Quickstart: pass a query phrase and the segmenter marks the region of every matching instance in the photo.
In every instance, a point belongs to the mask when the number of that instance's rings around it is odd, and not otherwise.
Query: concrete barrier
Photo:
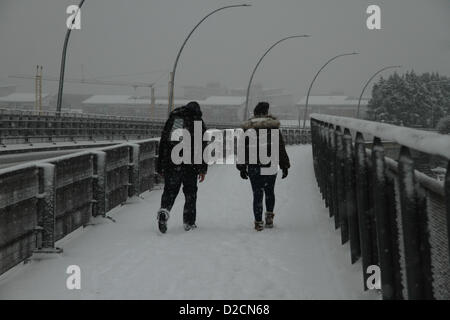
[[[31,166],[0,175],[0,274],[29,257],[36,246],[36,238],[34,233],[38,224],[39,209],[42,207],[39,202],[40,195],[43,190],[42,179],[36,166]]]
[[[157,155],[158,139],[149,139],[130,144],[122,144],[90,151],[86,151],[61,157],[0,170],[0,274],[27,259],[35,252],[57,252],[55,242],[77,229],[88,224],[91,218],[97,216],[105,216],[110,210],[127,201],[128,198],[152,189],[155,181],[155,163]]]

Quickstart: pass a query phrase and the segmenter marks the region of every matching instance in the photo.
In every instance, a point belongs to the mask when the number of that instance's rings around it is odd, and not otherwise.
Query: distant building
[[[91,94],[82,94],[64,93],[62,99],[62,109],[69,110],[81,110],[82,108],[82,103],[87,99],[93,95]],[[57,96],[55,93],[50,99],[50,106],[52,109],[56,109],[57,101]]]
[[[271,107],[270,110],[271,114],[281,119],[298,119],[298,111],[296,108],[293,95],[289,93],[284,89],[280,88],[264,88],[258,84],[253,86],[250,92],[249,103],[249,110],[250,114],[258,102],[264,101],[269,103]],[[230,94],[237,96],[243,96],[245,97],[247,93],[247,89],[239,88],[230,89]]]
[[[308,104],[308,113],[306,118],[309,119],[309,116],[313,113],[317,113],[341,116],[348,117],[356,117],[357,112],[358,100],[354,98],[347,96],[344,95],[340,96],[310,96]],[[304,97],[297,103],[297,107],[300,111],[300,119],[304,119],[304,114],[306,102],[306,97]],[[361,100],[360,115],[362,117],[364,117],[367,111],[368,98]]]
[[[151,106],[151,100],[133,97],[128,95],[95,95],[82,102],[82,108],[84,113],[124,116],[128,116],[143,117],[157,119],[167,119],[168,99],[156,99],[154,107]],[[238,122],[243,120],[243,110],[245,102],[245,97],[217,96],[212,96],[202,100],[194,100],[200,104],[203,114],[203,119],[207,122]],[[175,107],[183,106],[193,100],[187,99],[175,99],[174,102]]]
[[[251,87],[250,95],[251,105],[261,101],[266,101],[275,106],[285,106],[289,105],[292,107],[294,104],[293,96],[291,94],[287,93],[285,89],[277,88],[264,88],[260,85],[256,85]],[[230,96],[242,96],[246,97],[247,92],[247,88],[234,88],[229,90]]]
[[[35,108],[35,102],[36,100],[35,93],[12,93],[6,96],[0,97],[0,107],[15,108],[19,109],[34,110]],[[49,94],[43,93],[42,96],[42,109],[44,110],[49,108],[50,96]]]
[[[15,92],[16,90],[16,86],[14,85],[0,85],[0,97],[6,96],[11,94]]]
[[[286,90],[281,88],[264,88],[260,83],[256,83],[251,88],[249,100],[249,112],[250,114],[257,103],[261,101],[269,102],[271,106],[271,113],[279,118],[288,119],[298,119],[298,111],[295,105],[294,98],[292,94],[286,92]],[[184,86],[184,94],[183,99],[194,100],[199,100],[207,102],[208,98],[219,97],[228,97],[232,98],[239,97],[246,97],[247,92],[247,88],[233,88],[229,89],[217,82],[212,82],[204,86]],[[238,119],[243,119],[243,114],[238,116]],[[214,108],[214,112],[218,113],[217,108]],[[229,107],[233,106],[233,104],[227,106]],[[245,105],[245,99],[243,103]]]
[[[83,112],[93,114],[111,115],[120,116],[148,117],[157,118],[163,118],[164,110],[151,110],[150,106],[151,104],[150,99],[144,99],[138,98],[128,95],[93,95],[81,103]]]
[[[209,83],[205,86],[184,86],[184,97],[182,97],[186,99],[197,100],[203,100],[209,97],[214,96],[225,96],[229,95],[228,89],[222,86],[218,83]]]
[[[282,92],[278,93],[273,93],[267,94],[262,98],[258,100],[262,101],[266,101],[270,103],[270,112],[275,116],[281,119],[298,119],[298,112],[297,108],[294,103],[294,99],[293,95],[288,93],[283,90]]]
[[[198,101],[201,107],[203,114],[203,119],[207,122],[212,122],[233,123],[240,122],[244,120],[245,97],[239,96],[212,96],[202,101]]]

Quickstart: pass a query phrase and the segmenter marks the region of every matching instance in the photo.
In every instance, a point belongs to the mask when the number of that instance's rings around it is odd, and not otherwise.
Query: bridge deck
[[[95,225],[83,229],[58,243],[64,249],[64,253],[56,258],[37,260],[14,269],[0,278],[0,299],[187,299],[373,299],[378,297],[374,292],[363,292],[360,263],[351,266],[348,247],[341,246],[338,232],[334,229],[317,188],[313,172],[311,150],[310,146],[288,148],[293,166],[286,180],[278,179],[276,189],[277,196],[275,228],[258,233],[252,229],[251,194],[249,182],[241,179],[233,165],[211,167],[205,182],[199,186],[198,213],[198,229],[187,233],[183,230],[181,221],[183,198],[181,192],[171,215],[168,233],[161,236],[157,231],[155,214],[159,205],[161,189],[144,194],[144,199],[137,198],[111,213],[117,223],[102,219],[94,221]],[[81,290],[66,290],[66,268],[70,265],[78,265],[81,269]]]

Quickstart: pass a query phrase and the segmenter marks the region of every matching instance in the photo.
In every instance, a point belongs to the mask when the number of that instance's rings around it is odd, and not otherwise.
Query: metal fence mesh
[[[449,231],[450,219],[449,200],[450,174],[448,170],[443,183],[416,170],[417,158],[409,147],[400,144],[396,153],[399,158],[394,160],[386,156],[384,143],[375,133],[361,130],[367,122],[338,118],[334,124],[333,118],[328,116],[326,122],[313,118],[311,130],[315,173],[319,187],[336,227],[341,229],[341,243],[350,242],[352,264],[362,257],[364,281],[367,280],[366,268],[371,265],[378,265],[381,270],[381,290],[384,299],[450,299],[450,272]],[[364,135],[374,138],[371,143],[364,140]],[[392,148],[392,140],[387,148]],[[441,165],[443,152],[436,152],[441,154]],[[349,127],[341,125],[349,123]],[[418,167],[423,168],[423,162]]]

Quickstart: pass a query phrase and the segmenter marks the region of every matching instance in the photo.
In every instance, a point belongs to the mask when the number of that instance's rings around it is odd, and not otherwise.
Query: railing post
[[[343,137],[345,161],[345,189],[346,209],[346,213],[348,221],[349,234],[351,254],[351,260],[352,264],[358,260],[361,254],[360,244],[358,216],[357,213],[356,194],[355,177],[354,152],[352,142],[352,137],[349,130],[345,128]]]
[[[338,161],[337,163],[336,134],[336,126],[332,126],[334,127],[330,133],[330,150],[331,154],[330,162],[332,162],[331,167],[333,171],[333,200],[334,208],[333,213],[334,219],[335,229],[339,229],[339,209],[338,186],[338,176],[337,169]]]
[[[130,144],[131,150],[132,160],[130,164],[129,173],[130,178],[129,180],[131,187],[130,189],[129,187],[129,197],[134,196],[138,196],[140,187],[139,168],[140,146],[139,144]]]
[[[106,216],[107,202],[107,192],[106,188],[107,184],[106,165],[106,153],[102,151],[94,151],[94,173],[95,177],[94,182],[94,201],[93,212],[92,214],[94,217],[99,216]]]
[[[5,146],[5,144],[3,142],[3,134],[4,134],[2,129],[4,128],[6,129],[4,125],[3,110],[0,109],[0,146]]]
[[[450,258],[450,161],[448,161],[447,169],[446,173],[445,182],[445,195],[446,201],[447,219],[447,235],[449,252],[449,256]],[[450,259],[449,258],[449,263],[450,263]]]
[[[328,176],[325,178],[328,180],[329,202],[329,216],[332,217],[335,215],[336,208],[335,193],[335,164],[333,160],[334,154],[334,129],[332,125],[328,123],[327,128],[328,128],[327,133],[328,135],[326,153],[328,169]]]
[[[321,174],[320,178],[321,180],[321,188],[322,196],[325,201],[326,207],[328,207],[327,192],[327,183],[326,179],[328,172],[328,167],[324,165],[327,160],[326,157],[327,136],[327,129],[326,125],[322,123],[320,127],[321,134],[320,136],[321,146],[320,151],[321,165],[319,171]]]
[[[335,164],[337,180],[337,194],[338,206],[339,224],[341,231],[341,243],[344,244],[349,240],[348,227],[348,218],[346,212],[346,204],[345,181],[345,157],[343,141],[343,133],[340,127],[337,125],[335,134],[336,148],[336,160]]]
[[[329,166],[325,166],[321,167],[321,168],[323,172],[322,177],[323,189],[326,207],[330,209],[330,197],[331,199],[330,187],[328,178],[330,174]],[[328,161],[328,156],[327,158],[328,153],[329,131],[328,125],[324,124],[323,128],[322,149],[322,160],[323,164]]]
[[[398,165],[400,200],[402,225],[403,230],[405,262],[407,285],[408,299],[414,300],[426,298],[424,278],[424,269],[421,245],[421,237],[420,224],[425,217],[419,217],[419,215],[426,215],[426,212],[418,212],[417,201],[418,201],[415,188],[414,164],[408,148],[403,146],[401,149]]]
[[[38,253],[59,253],[63,251],[59,248],[55,248],[56,236],[55,237],[56,229],[56,180],[55,165],[48,163],[38,165],[39,171],[39,184],[38,208],[39,213],[38,216],[38,223],[41,233],[41,243],[35,252]]]
[[[323,157],[322,159],[323,151],[323,124],[321,123],[320,122],[317,128],[318,132],[317,133],[317,143],[318,147],[317,150],[317,154],[316,156],[318,160],[317,165],[318,163],[317,170],[318,174],[317,174],[316,178],[322,198],[323,200],[323,187],[322,182],[323,170],[321,170],[323,166]]]
[[[390,220],[386,196],[386,185],[384,149],[380,139],[375,136],[373,143],[372,154],[373,176],[373,191],[374,211],[375,215],[378,247],[379,265],[381,272],[381,282],[383,299],[390,300],[395,299],[394,270],[392,257],[391,238],[391,231]]]
[[[358,132],[355,139],[355,154],[356,158],[355,163],[355,173],[357,177],[356,182],[356,198],[358,218],[359,225],[360,243],[362,262],[364,285],[364,290],[367,290],[367,280],[369,276],[367,272],[369,266],[376,264],[376,261],[373,250],[374,246],[371,234],[372,235],[374,231],[372,221],[374,221],[373,213],[371,210],[369,200],[369,187],[367,161],[366,148],[364,138],[362,134]]]
[[[317,122],[312,120],[311,125],[312,152],[313,156],[313,167],[315,172],[315,176],[317,179],[318,171],[318,165],[319,167],[317,156],[318,149],[317,140],[317,134],[318,126]],[[286,131],[284,130],[283,130],[284,132]]]

